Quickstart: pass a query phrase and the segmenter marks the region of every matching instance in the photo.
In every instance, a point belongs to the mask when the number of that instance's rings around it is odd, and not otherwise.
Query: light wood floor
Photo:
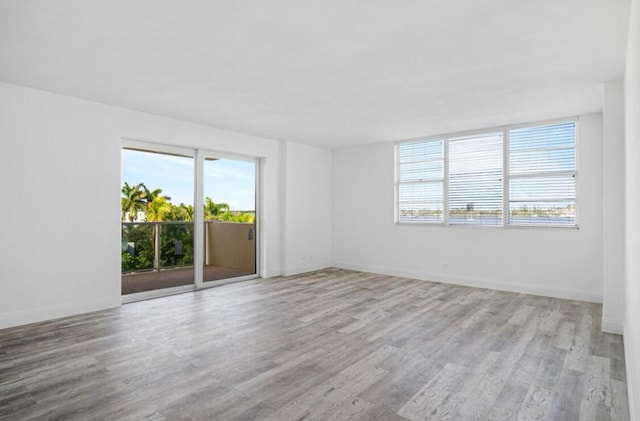
[[[116,309],[0,331],[0,420],[57,419],[133,419],[174,420],[181,419],[364,420],[473,419],[502,420],[628,420],[627,399],[622,337],[600,332],[601,305],[455,286],[342,270],[330,269],[293,277],[249,281],[201,291],[130,304]]]

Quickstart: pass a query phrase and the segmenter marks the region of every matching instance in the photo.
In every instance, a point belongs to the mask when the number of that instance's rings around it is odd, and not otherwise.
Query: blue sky
[[[122,183],[127,182],[132,185],[142,182],[150,189],[161,188],[164,195],[170,196],[173,204],[193,204],[194,188],[194,162],[192,158],[122,149]],[[225,159],[212,160],[205,160],[204,167],[204,197],[211,197],[214,202],[224,202],[230,205],[232,210],[255,210],[255,166],[254,162]]]

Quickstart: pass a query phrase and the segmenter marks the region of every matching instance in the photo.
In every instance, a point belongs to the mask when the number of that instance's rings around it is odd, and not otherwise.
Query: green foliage
[[[134,186],[130,186],[126,181],[121,190],[123,196],[121,200],[122,222],[127,218],[131,223],[135,220],[138,212],[144,210],[146,203],[146,188],[142,182]]]
[[[204,220],[219,220],[221,215],[230,211],[230,206],[226,203],[215,203],[210,197],[206,197],[204,205]]]
[[[149,190],[142,182],[132,186],[125,182],[121,190],[123,195],[121,202],[122,221],[134,222],[138,212],[144,212],[146,222],[171,221],[193,221],[194,215],[194,206],[182,203],[175,205],[170,202],[171,197],[161,195],[162,189]],[[223,202],[217,203],[207,196],[203,208],[205,220],[217,220],[225,222],[242,223],[253,223],[255,218],[251,213],[232,211],[229,204]]]
[[[193,224],[161,224],[160,247],[160,263],[161,267],[171,267],[188,265],[193,264],[194,258],[193,259],[194,229]]]
[[[248,213],[244,213],[232,211],[227,212],[223,213],[217,219],[222,222],[243,223],[253,223],[255,218],[252,214]]]
[[[122,226],[122,240],[128,245],[127,250],[122,251],[121,269],[123,273],[127,272],[147,270],[153,269],[154,253],[154,239],[156,225],[149,224],[127,224]],[[183,266],[193,264],[194,260],[193,256],[194,232],[193,224],[158,224],[158,233],[160,240],[160,268]]]
[[[136,270],[147,270],[153,268],[153,259],[154,253],[153,240],[153,226],[149,225],[123,224],[122,229],[122,241],[128,245],[128,249],[122,251],[122,272],[128,272]]]
[[[121,269],[122,273],[135,271],[140,270],[149,269],[150,266],[152,266],[152,261],[149,261],[145,255],[134,257],[128,251],[123,251],[121,255]]]
[[[170,197],[161,195],[162,189],[149,190],[142,182],[132,186],[125,182],[122,188],[121,210],[123,223],[127,220],[131,223],[122,224],[122,241],[128,246],[121,253],[122,273],[154,269],[155,241],[157,235],[159,239],[159,268],[165,268],[192,265],[194,261],[194,225],[187,223],[172,224],[168,221],[183,222],[194,221],[194,206],[185,204],[173,205]],[[206,197],[204,207],[204,219],[235,223],[253,223],[255,218],[251,213],[232,211],[227,203],[215,203],[211,198]],[[134,223],[139,211],[144,211],[146,222],[166,222],[161,224]]]
[[[171,210],[166,220],[177,221],[193,221],[194,209],[192,205],[186,205],[182,203],[176,206],[172,206]]]
[[[230,210],[229,204],[223,203],[214,203],[210,197],[206,197],[204,207],[204,220],[217,220],[222,222],[243,223],[253,223],[255,218],[251,213],[235,211]]]
[[[159,197],[154,197],[151,201],[147,203],[145,210],[146,221],[151,222],[159,222],[167,220],[167,217],[172,214],[172,210],[174,206],[163,197],[157,196]]]

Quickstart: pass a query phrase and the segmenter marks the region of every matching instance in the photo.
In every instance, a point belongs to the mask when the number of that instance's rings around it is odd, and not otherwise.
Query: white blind
[[[493,129],[481,134],[406,142],[396,145],[396,163],[397,221],[445,223],[452,225],[498,225],[577,226],[576,211],[576,187],[577,121],[526,127]]]
[[[443,140],[437,139],[435,140],[426,140],[400,144],[398,148],[398,208],[399,212],[398,219],[402,222],[443,222],[443,190],[444,168],[444,153]]]
[[[573,121],[566,123],[509,130],[509,203],[510,223],[516,225],[576,225],[575,205],[576,153],[576,125]]]
[[[449,139],[449,176],[448,183],[449,217],[449,224],[502,225],[503,201],[503,133],[489,133],[476,136]]]

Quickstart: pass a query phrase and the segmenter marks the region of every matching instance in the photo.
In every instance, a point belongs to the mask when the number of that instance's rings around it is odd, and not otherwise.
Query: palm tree
[[[193,205],[186,205],[182,203],[176,206],[172,206],[171,212],[168,219],[175,221],[193,221],[194,210]]]
[[[123,196],[121,199],[122,222],[127,216],[130,222],[134,222],[136,220],[138,212],[144,210],[146,205],[147,189],[143,182],[131,187],[126,181],[121,190]]]
[[[227,212],[230,210],[230,206],[226,203],[214,203],[210,197],[206,197],[204,207],[204,216],[205,220],[215,220],[219,219],[222,214]]]
[[[166,195],[162,196],[161,196],[162,190],[163,189],[158,188],[153,190],[149,190],[143,183],[142,185],[144,189],[145,196],[144,197],[147,203],[147,204],[151,202],[155,199],[159,197],[161,197],[165,199],[166,201],[170,201],[172,197]]]
[[[171,204],[162,196],[157,196],[147,203],[145,208],[146,220],[149,222],[159,222],[167,220],[167,217],[170,215],[172,208]]]
[[[151,201],[147,202],[145,210],[147,222],[155,222],[153,231],[154,251],[154,270],[159,270],[160,252],[160,231],[158,222],[165,221],[172,211],[172,206],[164,196],[160,196],[161,189],[156,189],[157,193]]]

